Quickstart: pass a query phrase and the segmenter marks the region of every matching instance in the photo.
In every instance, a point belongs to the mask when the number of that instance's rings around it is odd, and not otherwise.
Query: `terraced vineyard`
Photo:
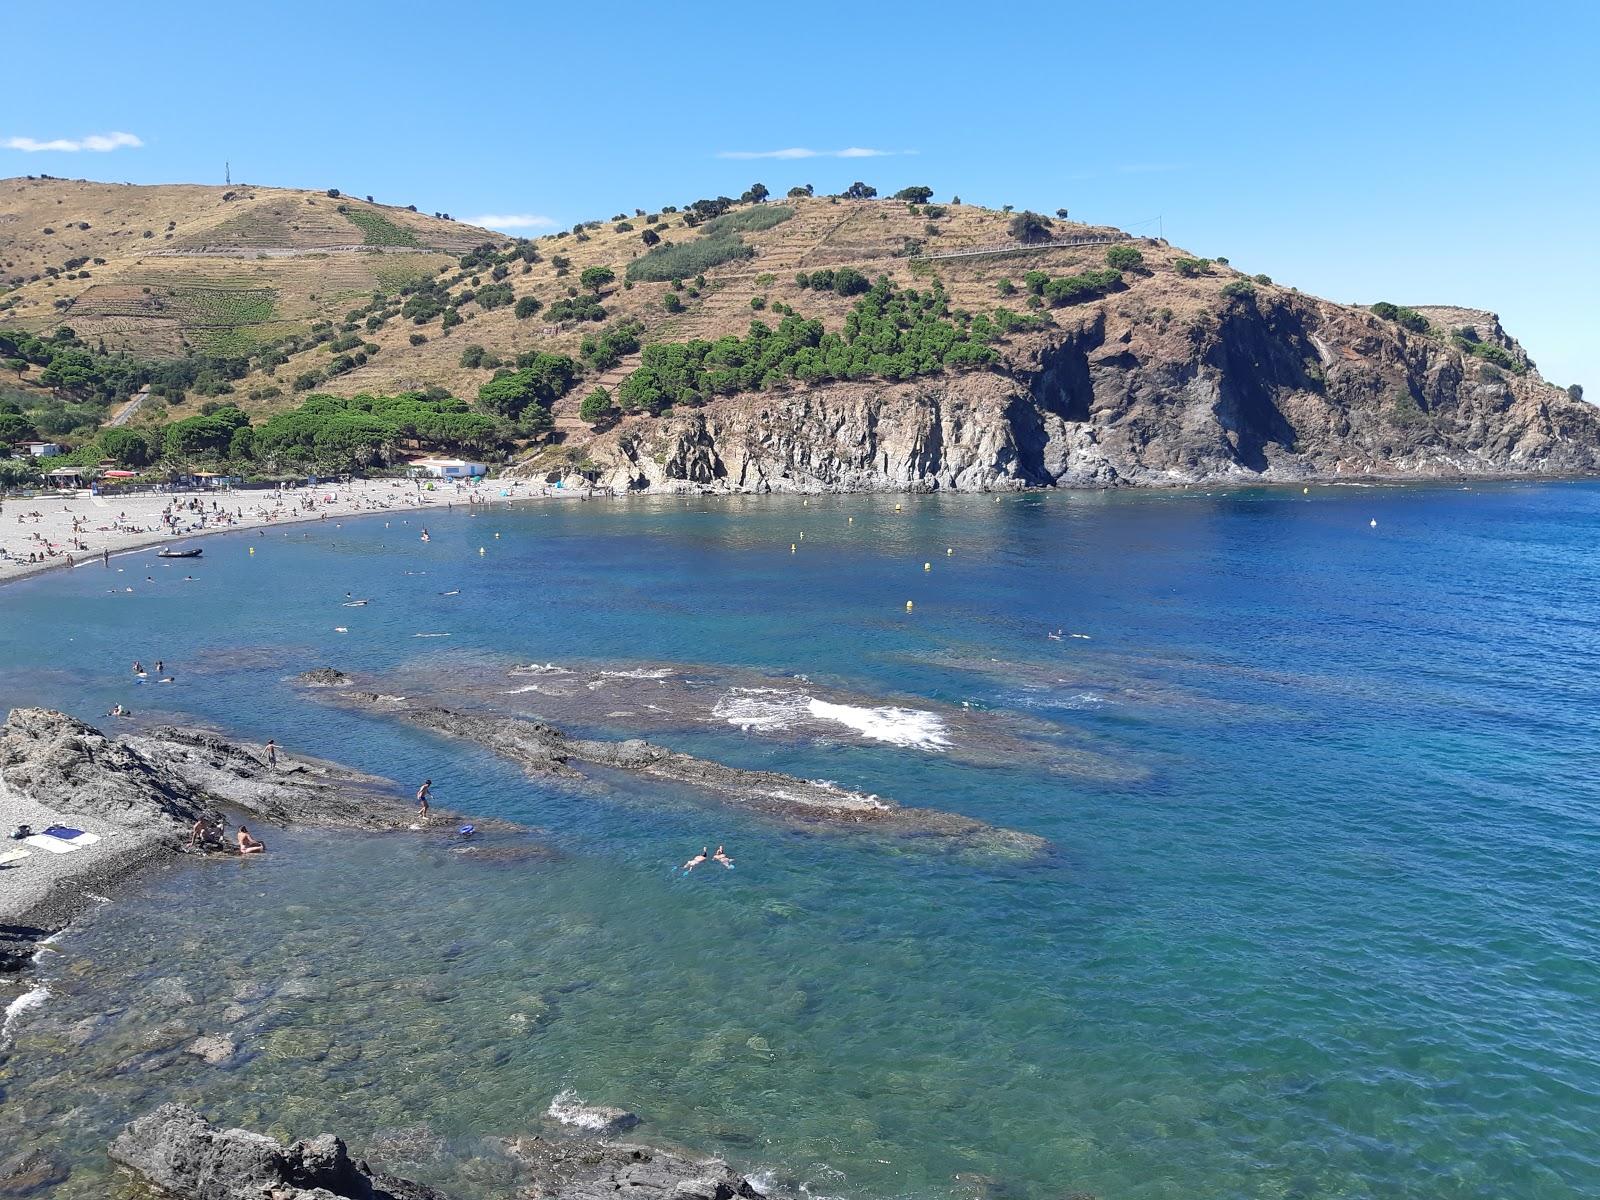
[[[365,245],[380,246],[421,247],[422,244],[414,233],[397,225],[378,212],[368,209],[353,209],[347,207],[341,210],[345,219],[356,226],[362,232]]]

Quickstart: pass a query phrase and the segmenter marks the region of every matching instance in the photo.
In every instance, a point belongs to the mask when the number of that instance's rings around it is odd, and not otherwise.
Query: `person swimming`
[[[726,853],[723,845],[719,844],[716,851],[712,856],[712,860],[718,862],[726,868],[732,869],[734,865],[733,860]]]
[[[248,855],[264,852],[266,848],[264,843],[253,837],[245,826],[241,825],[238,829],[236,837],[238,850],[241,855]]]
[[[709,860],[709,847],[703,846],[701,851],[685,863],[681,869],[686,873],[691,871],[696,867]]]

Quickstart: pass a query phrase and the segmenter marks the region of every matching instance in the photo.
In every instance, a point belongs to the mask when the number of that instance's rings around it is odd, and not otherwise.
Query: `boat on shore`
[[[201,557],[203,552],[202,548],[183,549],[165,548],[157,552],[157,557],[162,558],[195,559]]]

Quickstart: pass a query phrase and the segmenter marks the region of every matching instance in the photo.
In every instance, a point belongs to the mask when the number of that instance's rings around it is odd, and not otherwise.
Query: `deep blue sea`
[[[132,1112],[181,1096],[223,1121],[288,1135],[335,1129],[373,1160],[476,1200],[507,1193],[495,1139],[537,1131],[558,1092],[635,1109],[642,1138],[695,1147],[819,1197],[1188,1200],[1198,1197],[1526,1200],[1600,1195],[1600,485],[1553,485],[1001,496],[658,499],[381,516],[209,538],[197,563],[136,554],[0,589],[0,699],[97,717],[115,704],[346,762],[396,780],[397,796],[431,776],[439,804],[528,823],[550,853],[496,861],[429,834],[266,833],[266,857],[168,869],[103,907],[41,964],[50,998],[17,1019],[0,1066],[0,1144],[53,1147],[74,1167],[57,1196],[103,1195],[105,1140]],[[290,677],[324,663],[462,703],[503,704],[589,734],[645,737],[713,759],[785,771],[1041,835],[1054,850],[1029,861],[949,853],[926,841],[798,828],[635,777],[535,781],[489,753],[308,697]],[[234,1065],[213,1067],[169,1049],[197,1032],[232,1032],[243,1050]],[[706,842],[727,844],[737,870],[672,871]],[[163,659],[175,683],[134,685],[132,659]]]

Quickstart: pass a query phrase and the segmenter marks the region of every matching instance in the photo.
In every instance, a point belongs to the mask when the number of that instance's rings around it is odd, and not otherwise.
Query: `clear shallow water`
[[[276,833],[267,859],[164,872],[66,938],[41,969],[52,996],[19,1019],[1,1071],[0,1144],[40,1141],[70,1154],[76,1172],[59,1194],[100,1195],[103,1142],[131,1110],[184,1095],[224,1119],[288,1133],[334,1128],[381,1160],[474,1197],[504,1191],[510,1170],[485,1139],[530,1130],[559,1090],[639,1110],[645,1136],[716,1151],[829,1195],[967,1197],[983,1186],[1017,1197],[1569,1197],[1600,1191],[1599,919],[1593,905],[1600,834],[1594,738],[1600,707],[1600,486],[1195,495],[691,500],[369,520],[209,539],[200,564],[134,556],[0,590],[0,696],[94,716],[118,701],[351,762],[410,784],[431,774],[442,802],[537,825],[556,856],[495,865],[427,839]],[[306,701],[284,679],[314,664],[513,689],[506,667],[531,661],[689,678],[651,734],[693,753],[820,778],[1049,837],[1058,853],[1037,864],[957,859],[881,839],[809,835],[632,779],[570,787],[530,781],[483,751]],[[794,691],[831,703],[933,714],[950,746],[869,737],[858,718],[743,729],[715,707],[732,689],[796,677]],[[613,734],[636,727],[662,680],[609,677],[579,724]],[[226,1031],[247,1051],[236,1067],[209,1067],[164,1049],[196,1033]],[[676,879],[669,870],[707,840],[727,842],[740,868]],[[131,658],[165,658],[178,683],[134,688],[125,674]]]

